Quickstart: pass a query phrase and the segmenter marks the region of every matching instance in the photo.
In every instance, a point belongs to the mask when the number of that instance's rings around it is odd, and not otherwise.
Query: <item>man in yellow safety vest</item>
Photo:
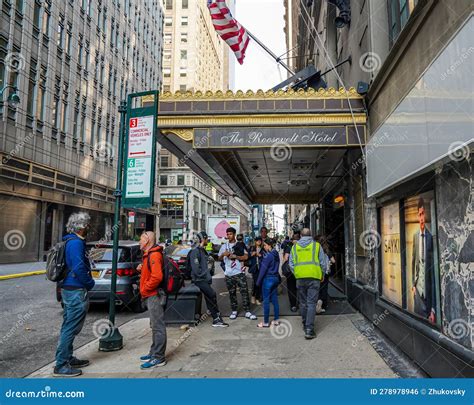
[[[316,306],[319,294],[320,284],[328,268],[329,264],[328,257],[319,243],[314,241],[309,228],[304,228],[301,232],[301,239],[294,244],[291,250],[289,262],[289,266],[296,279],[299,303],[306,339],[312,339],[316,337],[314,329],[314,324],[316,312]]]

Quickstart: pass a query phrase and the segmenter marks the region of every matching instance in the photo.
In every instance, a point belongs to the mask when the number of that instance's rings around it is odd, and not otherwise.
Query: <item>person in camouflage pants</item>
[[[222,245],[219,252],[219,261],[223,261],[225,269],[224,271],[226,284],[229,294],[232,311],[228,319],[236,319],[238,315],[237,286],[239,288],[242,298],[242,302],[245,312],[245,318],[252,320],[258,319],[250,310],[250,302],[245,269],[242,263],[248,259],[248,254],[243,243],[238,243],[236,239],[236,232],[235,228],[230,227],[226,230],[227,242]]]
[[[231,306],[231,311],[237,311],[238,309],[237,290],[238,286],[242,299],[242,303],[243,307],[246,312],[250,311],[250,306],[248,286],[246,277],[246,273],[242,273],[232,276],[225,276],[225,280],[226,284],[229,294]]]

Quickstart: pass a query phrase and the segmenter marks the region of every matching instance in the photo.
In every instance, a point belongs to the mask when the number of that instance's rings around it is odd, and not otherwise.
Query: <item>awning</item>
[[[248,202],[261,203],[316,202],[327,179],[341,175],[341,159],[347,148],[360,148],[366,144],[366,116],[362,97],[353,88],[346,90],[342,89],[285,91],[227,92],[165,93],[161,95],[159,105],[158,127],[160,131],[158,142],[177,156],[222,193],[230,195],[237,195]]]

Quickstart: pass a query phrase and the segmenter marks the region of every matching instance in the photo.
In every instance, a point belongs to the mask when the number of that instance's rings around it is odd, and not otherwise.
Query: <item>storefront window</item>
[[[407,307],[408,311],[430,321],[434,324],[440,324],[439,271],[437,248],[437,238],[435,212],[435,200],[433,190],[405,199],[404,204],[405,218],[406,262]]]
[[[402,274],[400,242],[400,215],[399,204],[398,201],[389,205],[385,206],[381,209],[381,235],[382,283],[382,296],[397,305],[402,306]]]

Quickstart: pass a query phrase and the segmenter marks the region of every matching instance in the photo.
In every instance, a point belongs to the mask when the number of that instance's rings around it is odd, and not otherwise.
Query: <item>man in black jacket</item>
[[[191,275],[192,281],[201,291],[204,296],[206,303],[208,309],[211,313],[213,320],[212,327],[228,327],[229,325],[223,321],[218,308],[217,299],[217,295],[211,286],[212,281],[212,277],[208,269],[208,255],[205,249],[208,242],[208,235],[204,232],[200,232],[195,235],[194,240],[195,244],[193,248],[188,254],[188,258],[191,269]]]

